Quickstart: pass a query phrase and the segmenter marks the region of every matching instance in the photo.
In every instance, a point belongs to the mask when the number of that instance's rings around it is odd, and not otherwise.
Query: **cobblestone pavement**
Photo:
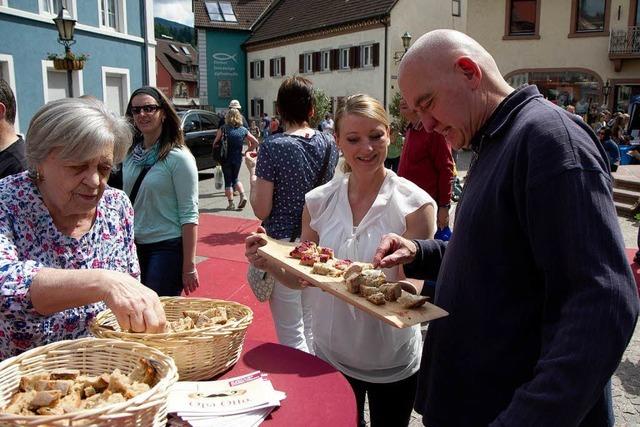
[[[616,419],[616,426],[625,427],[640,426],[640,326],[636,326],[635,333],[612,380],[614,407]],[[223,192],[214,188],[212,171],[208,170],[200,173],[200,212],[211,213],[255,219],[249,203],[243,211],[226,211],[227,203]],[[637,247],[638,222],[625,218],[618,218],[626,247]],[[461,153],[458,159],[458,169],[463,176],[468,165],[470,157],[469,153]],[[410,423],[411,427],[422,426],[421,416],[414,412]],[[240,179],[247,187],[248,194],[248,175],[246,167],[241,167]]]

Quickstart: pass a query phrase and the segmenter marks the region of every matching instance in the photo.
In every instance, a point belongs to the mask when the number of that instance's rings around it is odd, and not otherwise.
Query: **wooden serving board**
[[[374,305],[361,296],[348,292],[342,278],[311,274],[311,267],[300,264],[300,260],[289,256],[290,252],[297,244],[274,240],[264,235],[262,236],[268,243],[258,249],[259,254],[275,262],[279,267],[292,274],[311,283],[317,287],[354,306],[359,309],[396,327],[401,328],[412,326],[416,324],[440,318],[449,315],[446,311],[428,302],[419,308],[407,309],[396,302],[387,302],[382,305]]]

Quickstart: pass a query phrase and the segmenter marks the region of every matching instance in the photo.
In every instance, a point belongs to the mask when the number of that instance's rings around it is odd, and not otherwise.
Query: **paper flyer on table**
[[[217,427],[252,427],[257,426],[263,422],[266,417],[270,414],[274,407],[269,407],[237,415],[224,416],[194,417],[181,417],[191,425],[191,427],[210,427],[214,425]]]
[[[217,416],[239,414],[263,408],[279,406],[281,400],[285,398],[284,393],[276,391],[269,380],[265,379],[259,371],[245,375],[225,380],[192,382],[178,382],[170,389],[168,399],[168,412],[176,412],[182,418],[196,418],[206,416]]]

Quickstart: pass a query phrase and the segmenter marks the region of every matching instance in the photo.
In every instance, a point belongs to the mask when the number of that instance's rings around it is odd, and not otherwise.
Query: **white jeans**
[[[269,301],[272,314],[278,339],[281,344],[291,347],[313,354],[312,316],[311,311],[310,297],[308,289],[298,290],[290,289],[276,281]]]

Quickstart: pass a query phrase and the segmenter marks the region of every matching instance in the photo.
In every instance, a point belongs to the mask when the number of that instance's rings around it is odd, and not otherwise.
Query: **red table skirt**
[[[275,389],[286,393],[287,397],[281,402],[281,406],[271,413],[263,424],[269,426],[340,427],[357,425],[357,412],[355,398],[351,387],[342,374],[330,365],[317,357],[283,345],[252,340],[245,340],[242,355],[234,367],[222,375],[219,379],[229,378],[259,370],[267,374]]]

